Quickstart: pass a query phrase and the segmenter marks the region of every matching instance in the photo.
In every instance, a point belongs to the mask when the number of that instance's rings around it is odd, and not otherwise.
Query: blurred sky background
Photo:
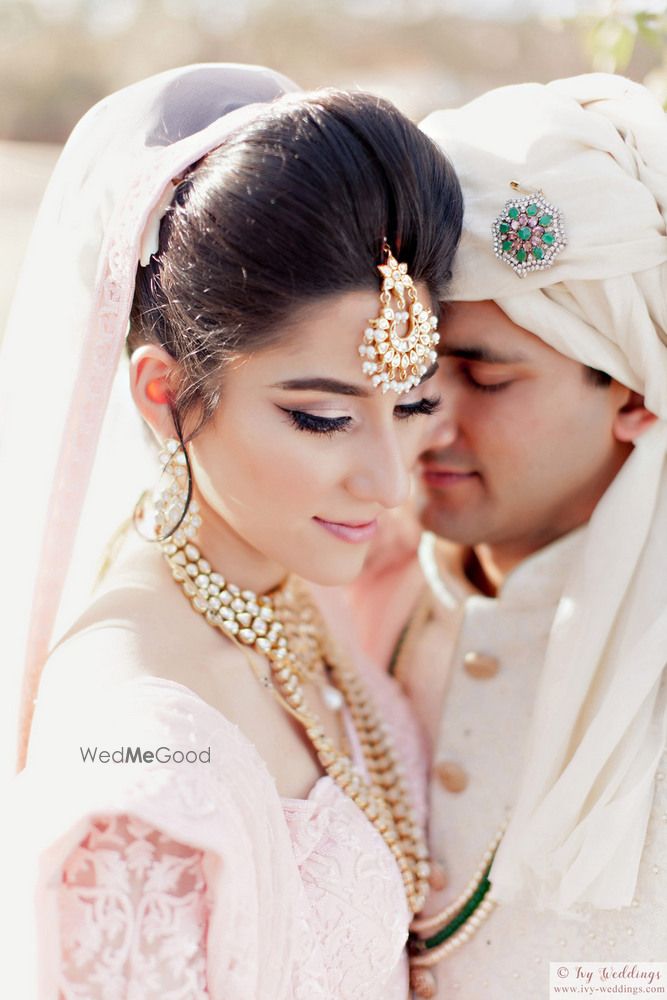
[[[232,61],[262,63],[283,72],[307,89],[324,85],[355,86],[371,90],[389,98],[416,120],[434,108],[456,105],[500,84],[531,80],[544,81],[597,68],[621,72],[650,84],[664,103],[667,99],[667,3],[648,0],[337,0],[0,0],[0,337],[16,275],[39,199],[60,147],[78,118],[96,101],[120,87],[170,67],[200,61]]]

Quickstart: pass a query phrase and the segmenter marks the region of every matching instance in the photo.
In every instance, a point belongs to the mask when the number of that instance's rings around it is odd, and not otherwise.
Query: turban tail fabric
[[[597,506],[585,532],[583,550],[562,595],[552,628],[535,707],[516,807],[492,868],[492,894],[500,901],[521,901],[575,916],[583,907],[617,908],[631,904],[652,803],[654,779],[667,734],[667,214],[667,116],[645,88],[615,75],[592,74],[546,84],[517,85],[492,91],[460,109],[432,113],[420,126],[450,157],[462,183],[465,203],[464,231],[450,296],[453,301],[494,300],[510,319],[571,359],[604,371],[642,396],[657,420],[636,442],[632,454]],[[527,193],[539,190],[562,214],[567,244],[549,269],[531,271],[521,278],[493,252],[492,225],[513,193],[509,182],[516,180]]]

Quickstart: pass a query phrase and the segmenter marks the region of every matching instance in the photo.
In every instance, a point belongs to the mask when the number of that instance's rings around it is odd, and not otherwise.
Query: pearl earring
[[[133,520],[136,529],[143,539],[150,541],[162,541],[171,535],[182,523],[187,515],[188,529],[194,534],[201,523],[198,504],[191,499],[191,483],[187,458],[183,445],[177,438],[168,438],[158,455],[162,471],[159,485],[156,491],[144,491],[135,508]]]

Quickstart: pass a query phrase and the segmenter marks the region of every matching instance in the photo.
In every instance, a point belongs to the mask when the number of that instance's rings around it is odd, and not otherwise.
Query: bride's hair
[[[297,309],[335,294],[358,289],[379,289],[378,267],[385,238],[416,281],[425,282],[434,301],[443,296],[462,227],[462,193],[453,169],[439,148],[389,102],[367,94],[329,90],[280,98],[195,164],[178,184],[173,203],[160,225],[159,250],[138,272],[127,347],[130,352],[143,343],[159,343],[178,363],[169,393],[179,428],[188,416],[190,439],[217,409],[226,363],[234,357],[268,346],[286,333]]]

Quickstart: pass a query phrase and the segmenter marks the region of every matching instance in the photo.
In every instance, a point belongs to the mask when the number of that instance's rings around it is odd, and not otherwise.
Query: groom
[[[527,85],[493,91],[459,111],[434,113],[421,127],[447,151],[463,183],[467,219],[450,302],[443,310],[439,376],[443,405],[421,459],[422,524],[434,533],[423,536],[418,559],[385,567],[354,594],[370,651],[387,662],[408,693],[431,745],[432,896],[414,934],[413,981],[417,995],[480,1000],[526,1000],[548,996],[549,963],[666,961],[667,957],[667,762],[664,757],[667,686],[667,129],[663,113],[642,88],[616,77],[596,75],[543,86]]]

